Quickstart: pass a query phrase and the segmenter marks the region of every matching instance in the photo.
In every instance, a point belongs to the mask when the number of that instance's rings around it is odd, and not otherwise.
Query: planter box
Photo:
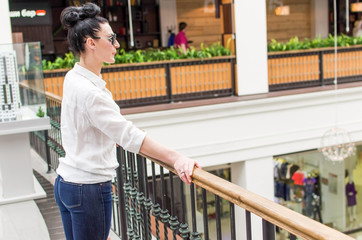
[[[314,86],[319,86],[327,84],[333,84],[335,72],[335,57],[334,48],[322,48],[316,49],[295,51],[268,53],[268,78],[270,89],[271,91],[276,90],[288,89],[301,87]],[[362,80],[362,46],[357,46],[355,47],[339,47],[337,51],[337,81],[340,83],[345,82],[358,81]]]
[[[107,87],[113,95],[113,98],[122,106],[130,106],[168,102],[220,96],[229,96],[233,95],[234,89],[235,77],[234,62],[235,56],[229,56],[225,57],[217,57],[208,59],[163,61],[157,62],[129,64],[120,64],[107,66],[102,69],[102,77],[107,83]],[[44,81],[45,91],[61,97],[64,77],[68,69],[63,69],[59,70],[48,70],[44,71]]]

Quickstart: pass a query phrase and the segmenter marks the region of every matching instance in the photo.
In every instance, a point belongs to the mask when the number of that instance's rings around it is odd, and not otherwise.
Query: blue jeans
[[[111,222],[112,210],[112,189],[111,182],[92,184],[80,184],[67,182],[60,176],[58,176],[55,182],[54,189],[55,199],[60,210],[65,234],[67,240],[106,240],[109,234]]]

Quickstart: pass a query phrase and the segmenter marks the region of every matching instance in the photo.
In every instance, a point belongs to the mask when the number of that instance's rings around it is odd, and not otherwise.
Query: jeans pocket
[[[68,208],[71,208],[80,207],[82,202],[82,185],[65,181],[61,179],[59,183],[59,195],[60,199],[64,205]]]

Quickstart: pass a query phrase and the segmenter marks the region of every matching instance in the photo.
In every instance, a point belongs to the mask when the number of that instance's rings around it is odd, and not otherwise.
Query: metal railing
[[[275,91],[292,89],[319,86],[330,85],[334,83],[335,65],[335,54],[333,48],[324,48],[317,50],[308,50],[268,54],[268,69],[269,91]],[[343,48],[338,48],[337,55],[337,77],[338,83],[344,83],[362,81],[362,47],[347,47]]]
[[[194,169],[192,184],[188,187],[180,181],[173,167],[166,165],[156,159],[127,152],[118,146],[117,155],[119,166],[117,170],[117,177],[113,180],[114,208],[112,226],[112,230],[123,239],[140,239],[151,240],[153,236],[159,239],[225,239],[222,233],[228,233],[228,239],[237,239],[235,215],[235,204],[245,210],[246,236],[248,240],[253,238],[252,234],[251,215],[262,217],[263,239],[272,240],[276,238],[276,227],[289,232],[289,238],[294,239],[298,238],[315,240],[325,239],[331,240],[335,239],[342,240],[353,239],[338,231],[271,201],[201,169]],[[49,151],[53,151],[54,157],[50,154],[51,161],[47,161],[51,168],[56,169],[58,157],[65,153],[54,149],[54,145],[61,147],[59,128],[54,128],[54,135],[47,138],[55,140],[47,140]],[[209,226],[210,222],[207,205],[207,193],[215,194],[215,217],[216,231],[212,237]],[[60,100],[50,96],[47,101],[50,116],[55,121],[59,121]],[[227,230],[222,222],[225,218],[221,211],[221,200],[228,201]],[[201,197],[196,197],[195,188],[202,192]],[[198,208],[196,202],[202,202],[202,209]],[[37,144],[42,141],[34,141],[33,146]],[[197,223],[202,221],[202,229]],[[203,217],[197,217],[200,213]]]

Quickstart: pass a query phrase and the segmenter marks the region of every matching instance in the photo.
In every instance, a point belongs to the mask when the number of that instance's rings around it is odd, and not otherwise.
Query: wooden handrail
[[[198,168],[195,168],[192,177],[192,182],[208,191],[213,193],[231,202],[285,230],[295,235],[304,239],[311,240],[351,240],[354,239],[336,230],[305,216],[254,193],[214,175]],[[143,156],[158,164],[172,172],[177,174],[176,170],[172,166],[168,165],[161,161],[140,153]],[[47,97],[57,101],[61,102],[61,98],[53,94],[46,92]]]
[[[52,93],[46,91],[45,93],[44,91],[45,96],[50,99],[56,102],[57,102],[61,103],[62,99],[63,98]],[[44,93],[38,89],[34,88],[30,86],[29,85],[29,84],[22,82],[20,82],[19,85],[20,86],[26,89],[30,89],[37,92],[42,93]]]
[[[297,236],[307,240],[354,240],[345,234],[314,220],[263,197],[223,179],[196,167],[192,176],[192,182],[208,191],[213,193],[235,204],[277,226]],[[156,159],[140,154],[141,155],[177,174],[174,168]]]
[[[46,97],[50,99],[51,100],[52,100],[61,104],[62,100],[62,97],[59,96],[52,93],[46,91],[45,93]]]

